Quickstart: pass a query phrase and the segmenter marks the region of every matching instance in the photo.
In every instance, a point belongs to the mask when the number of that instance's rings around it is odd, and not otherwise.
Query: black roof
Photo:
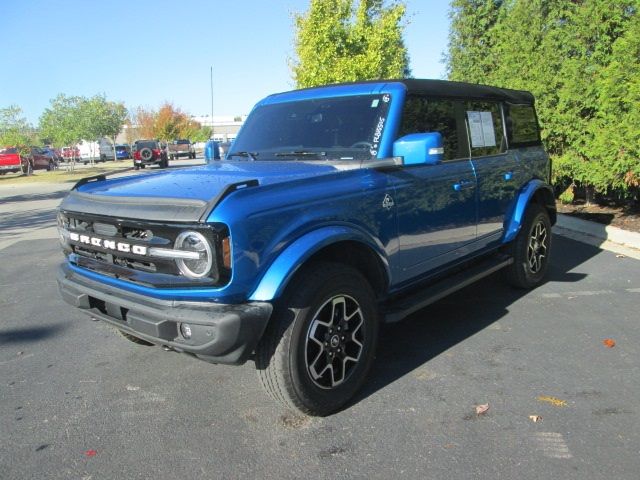
[[[403,79],[401,80],[389,80],[399,82],[405,85],[409,93],[430,95],[431,96],[482,99],[503,100],[514,103],[534,104],[534,96],[529,92],[525,91],[508,89],[485,85],[441,80],[421,79]]]
[[[443,80],[425,79],[411,79],[383,79],[333,84],[312,87],[308,87],[300,90],[308,90],[331,86],[352,85],[372,83],[380,84],[389,83],[402,83],[406,88],[409,94],[421,94],[436,97],[471,99],[483,100],[487,99],[494,100],[501,100],[517,104],[525,104],[534,105],[534,96],[527,91],[509,89],[479,84]]]

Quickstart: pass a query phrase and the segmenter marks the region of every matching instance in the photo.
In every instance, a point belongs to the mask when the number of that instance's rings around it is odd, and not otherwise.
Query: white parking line
[[[537,432],[534,438],[538,448],[544,456],[551,458],[566,459],[572,458],[572,455],[561,433],[551,432]]]

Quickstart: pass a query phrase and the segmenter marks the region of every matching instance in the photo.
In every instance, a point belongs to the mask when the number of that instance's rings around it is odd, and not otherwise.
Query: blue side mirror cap
[[[439,132],[431,132],[427,133],[417,133],[404,136],[394,142],[393,147],[393,157],[404,157],[404,165],[419,164],[436,164],[442,162],[444,155],[442,136]]]

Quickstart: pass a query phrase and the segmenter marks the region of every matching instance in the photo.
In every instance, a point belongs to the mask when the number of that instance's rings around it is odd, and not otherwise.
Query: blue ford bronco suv
[[[541,143],[533,96],[528,92],[446,81],[409,79],[334,85],[270,95],[255,106],[225,158],[207,165],[108,179],[101,175],[81,180],[61,203],[58,216],[59,233],[66,259],[57,275],[61,294],[68,303],[118,328],[125,337],[137,343],[160,345],[214,363],[239,364],[253,359],[264,388],[277,401],[311,415],[327,415],[343,407],[363,383],[374,359],[380,322],[395,322],[431,303],[500,269],[514,286],[528,289],[541,283],[547,270],[556,211],[550,180],[550,161]]]

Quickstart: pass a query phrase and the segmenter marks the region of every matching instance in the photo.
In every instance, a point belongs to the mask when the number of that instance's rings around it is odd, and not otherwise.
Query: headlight
[[[184,231],[176,238],[175,245],[175,249],[185,251],[198,253],[199,258],[195,259],[176,259],[176,263],[182,274],[190,278],[201,278],[206,276],[210,273],[213,263],[213,253],[210,245],[206,238],[201,233],[190,231]]]

